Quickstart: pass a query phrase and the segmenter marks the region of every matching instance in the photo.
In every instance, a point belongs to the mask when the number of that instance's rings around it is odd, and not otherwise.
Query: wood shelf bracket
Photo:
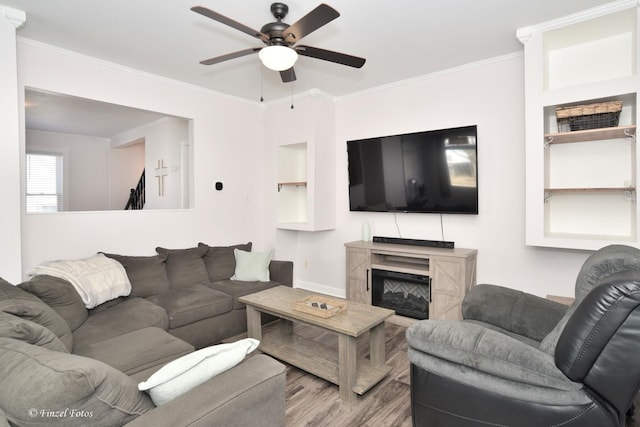
[[[624,129],[624,135],[631,139],[634,143],[636,139],[636,135],[635,128],[628,128]]]
[[[632,203],[636,203],[637,196],[637,192],[633,189],[629,189],[629,190],[624,191],[624,197],[628,199]]]

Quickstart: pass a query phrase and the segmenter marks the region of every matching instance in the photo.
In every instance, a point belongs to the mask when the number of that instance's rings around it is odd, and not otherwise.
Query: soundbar
[[[415,239],[399,238],[391,237],[373,236],[373,242],[379,243],[394,244],[400,244],[418,246],[431,247],[449,249],[454,249],[455,243],[452,241],[424,240],[420,239]]]

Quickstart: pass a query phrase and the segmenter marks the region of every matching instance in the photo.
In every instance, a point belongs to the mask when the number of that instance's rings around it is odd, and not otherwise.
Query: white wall
[[[22,216],[23,271],[46,259],[88,256],[98,250],[135,254],[151,254],[155,246],[182,247],[202,242],[222,244],[253,240],[257,249],[275,246],[277,258],[294,260],[297,284],[344,296],[345,278],[344,243],[360,239],[362,221],[369,221],[374,235],[453,240],[458,247],[478,248],[478,281],[500,284],[542,295],[550,293],[572,295],[576,272],[589,253],[526,247],[524,243],[524,113],[522,56],[509,57],[338,99],[335,108],[336,120],[335,167],[336,230],[321,232],[275,231],[275,217],[275,148],[272,141],[301,142],[305,124],[314,123],[312,108],[305,108],[305,98],[296,99],[294,111],[279,104],[268,105],[266,115],[255,105],[174,82],[24,42],[19,43],[19,89],[22,93],[25,85],[194,119],[193,126],[195,169],[195,209],[176,211],[78,213]],[[349,213],[345,140],[464,125],[478,124],[480,212],[478,216],[413,214]],[[275,132],[264,150],[263,131]],[[220,193],[211,188],[217,180],[226,185]],[[275,122],[261,122],[264,116]]]
[[[145,209],[176,209],[181,207],[183,186],[182,181],[181,146],[190,142],[188,119],[173,117],[166,117],[156,121],[125,132],[112,138],[112,144],[116,146],[133,141],[144,140],[145,159],[144,166],[145,170],[146,188]],[[156,170],[159,166],[160,161],[165,169],[162,184],[156,175]],[[129,184],[129,188],[136,183],[142,170],[137,171],[137,178]],[[161,194],[160,185],[164,186]]]
[[[252,240],[257,251],[264,245],[262,235],[264,216],[262,190],[255,184],[262,181],[264,174],[261,126],[247,126],[247,123],[261,123],[262,110],[256,105],[191,86],[28,41],[18,41],[18,89],[22,106],[26,86],[193,119],[192,123],[194,166],[194,209],[181,210],[82,212],[30,215],[22,215],[22,275],[44,260],[87,257],[99,250],[134,255],[152,254],[157,245],[173,248],[182,248],[195,245],[200,241],[212,244],[232,244]],[[0,182],[0,188],[14,194],[20,175],[14,162],[10,169],[10,180]],[[9,138],[1,149],[10,153],[24,148],[24,139]],[[216,191],[212,185],[217,181],[224,182],[224,190]],[[24,127],[23,116],[19,126]]]
[[[589,253],[526,247],[524,243],[525,208],[524,203],[524,101],[523,56],[515,55],[496,59],[357,94],[338,99],[336,105],[337,128],[336,143],[336,230],[322,233],[278,232],[272,240],[280,252],[287,251],[295,260],[296,281],[299,286],[345,296],[345,268],[344,243],[361,239],[362,222],[369,221],[372,235],[437,240],[453,240],[457,247],[478,249],[477,282],[499,284],[544,296],[548,294],[573,295],[576,274]],[[346,140],[478,124],[479,215],[404,214],[349,212]]]
[[[0,203],[0,256],[0,277],[10,281],[15,281],[19,279],[21,274],[20,262],[21,258],[20,211],[21,206],[20,195],[20,181],[19,120],[16,62],[16,42],[15,25],[19,24],[14,20],[18,11],[0,6],[0,117],[2,121],[0,128],[0,195],[3,199]],[[25,19],[24,13],[19,14],[23,24]]]
[[[129,199],[131,188],[135,189],[145,167],[145,146],[144,139],[135,143],[111,147],[110,156],[110,172],[109,176],[110,182],[110,210],[120,210],[125,207]]]
[[[146,203],[144,208],[153,209],[159,209],[180,208],[182,198],[181,171],[180,156],[181,142],[188,142],[189,138],[187,120],[175,118],[165,118],[153,123],[145,137],[145,167],[148,172]],[[159,167],[159,160],[166,169],[166,176],[159,179],[155,176],[155,169]],[[157,191],[162,184],[162,192]]]
[[[130,189],[135,187],[145,166],[147,171],[146,200],[145,209],[179,209],[182,201],[181,142],[189,142],[188,120],[171,117],[167,117],[116,136],[112,139],[37,130],[26,130],[25,145],[28,150],[64,154],[64,211],[85,211],[122,210],[128,201]],[[155,169],[160,158],[166,167],[166,175],[163,179],[164,191],[161,197],[158,190],[159,181],[155,176]],[[121,139],[127,142],[140,141],[132,145],[121,144]]]
[[[63,168],[65,172],[63,180],[64,211],[109,210],[109,159],[110,143],[109,139],[89,136],[34,130],[26,130],[25,144],[27,149],[38,151],[63,154]]]

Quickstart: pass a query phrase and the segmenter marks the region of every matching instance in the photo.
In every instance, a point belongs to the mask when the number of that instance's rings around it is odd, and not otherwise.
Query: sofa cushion
[[[115,306],[127,300],[129,298],[119,297],[118,298],[111,300],[99,305],[92,309],[91,310],[89,314],[94,315],[100,312],[100,311],[107,310],[111,307]]]
[[[231,278],[235,271],[236,263],[234,253],[234,249],[244,250],[242,251],[250,252],[252,247],[252,241],[245,244],[239,244],[232,246],[209,246],[203,243],[199,243],[198,246],[207,248],[204,259],[209,279],[212,282]]]
[[[7,415],[9,422],[15,425],[80,426],[93,425],[122,425],[155,407],[147,395],[137,390],[137,386],[134,381],[121,372],[101,362],[72,354],[56,352],[8,338],[0,338],[0,405]]]
[[[51,276],[44,275],[40,275],[31,278],[29,281],[21,283],[19,287],[38,297],[61,316],[67,323],[72,331],[78,328],[88,318],[88,311],[79,295],[71,283],[63,279]]]
[[[230,279],[242,281],[261,281],[265,282],[270,280],[269,275],[269,265],[274,250],[272,250],[261,252],[248,252],[236,249],[234,249],[234,254],[236,262],[236,266],[234,274]]]
[[[227,280],[222,280],[206,285],[209,287],[218,291],[220,291],[233,297],[233,310],[244,309],[246,305],[238,301],[239,297],[281,285],[277,282],[271,281],[267,282],[251,281],[237,281],[229,279]]]
[[[156,366],[163,365],[195,350],[193,346],[173,336],[162,329],[154,327],[149,327],[93,343],[82,348],[82,352],[77,354],[101,361],[129,375],[137,373]]]
[[[129,256],[105,253],[106,256],[115,259],[123,265],[131,283],[132,289],[130,297],[146,297],[158,294],[167,291],[170,287],[166,266],[167,254],[159,254],[152,256]]]
[[[208,347],[189,354],[168,364],[155,373],[146,381],[139,384],[138,389],[148,391],[155,405],[159,406],[171,400],[240,363],[247,355],[258,347],[259,341],[250,337],[236,342]]]
[[[86,347],[94,343],[130,332],[148,327],[158,327],[166,331],[169,323],[166,311],[161,307],[143,298],[131,298],[97,312],[90,312],[88,319],[83,325],[74,332],[74,352],[85,352]]]
[[[178,289],[173,289],[160,295],[147,298],[151,302],[165,309],[169,317],[169,328],[171,329],[193,323],[206,318],[213,317],[231,311],[233,304],[233,298],[225,293],[210,288],[206,286],[196,285],[191,286]]]
[[[209,280],[203,257],[206,252],[207,248],[203,247],[196,247],[184,249],[168,249],[157,246],[156,251],[160,254],[167,255],[166,266],[168,278],[171,288],[176,288],[193,285],[200,285],[208,283]]]
[[[0,311],[2,311],[29,320],[47,328],[53,332],[63,343],[68,350],[73,349],[73,337],[68,324],[63,318],[36,296],[25,291],[0,278]]]
[[[0,337],[11,338],[35,345],[43,347],[54,351],[69,352],[62,342],[48,329],[38,324],[4,312],[0,312]]]

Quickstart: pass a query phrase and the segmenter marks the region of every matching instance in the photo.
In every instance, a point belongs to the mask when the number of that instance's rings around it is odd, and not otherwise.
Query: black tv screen
[[[351,211],[439,213],[478,214],[477,137],[477,125],[347,141],[349,184],[349,202]]]

